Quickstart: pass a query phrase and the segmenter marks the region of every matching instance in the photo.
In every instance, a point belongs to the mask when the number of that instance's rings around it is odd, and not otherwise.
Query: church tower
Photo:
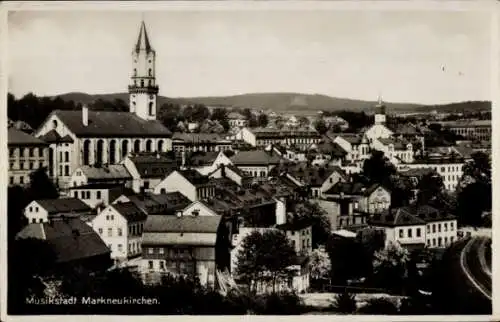
[[[379,96],[378,100],[378,104],[376,105],[375,118],[375,124],[385,124],[386,122],[386,107],[382,100],[381,96]]]
[[[151,46],[144,21],[142,21],[137,42],[132,53],[132,69],[131,83],[129,86],[129,111],[146,120],[156,120],[157,96],[159,89],[156,84],[155,71],[155,52]]]

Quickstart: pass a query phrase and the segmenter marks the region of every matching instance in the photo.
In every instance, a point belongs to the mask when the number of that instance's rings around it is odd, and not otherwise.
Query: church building
[[[157,97],[159,88],[156,83],[155,70],[155,58],[156,54],[150,43],[145,24],[142,21],[137,42],[132,51],[132,68],[131,81],[128,87],[129,99],[129,112],[89,110],[88,106],[83,106],[81,111],[69,110],[54,110],[36,131],[34,135],[49,143],[49,173],[61,188],[65,188],[73,171],[87,165],[98,167],[105,165],[118,164],[131,152],[166,152],[172,150],[171,132],[157,119]]]

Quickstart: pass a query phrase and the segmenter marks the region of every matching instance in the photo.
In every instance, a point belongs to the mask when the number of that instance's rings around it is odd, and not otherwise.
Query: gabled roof
[[[50,131],[43,135],[39,137],[41,139],[46,142],[51,143],[73,143],[73,139],[68,135],[66,135],[62,137],[54,130],[50,130]]]
[[[325,154],[331,155],[334,157],[340,157],[338,158],[344,157],[347,153],[340,145],[335,142],[331,142],[330,140],[320,143],[316,144],[316,151]]]
[[[93,211],[89,206],[79,199],[75,198],[60,198],[58,199],[48,199],[34,200],[50,214],[65,213],[78,212]]]
[[[189,163],[193,166],[201,166],[212,165],[217,158],[220,152],[218,151],[208,151],[210,152],[205,152],[195,153],[191,155]]]
[[[33,223],[29,224],[18,233],[16,238],[36,238],[46,240],[53,248],[57,256],[57,262],[66,262],[94,257],[95,256],[105,255],[111,253],[106,245],[93,229],[79,218],[57,218],[48,223]]]
[[[164,178],[174,170],[177,168],[177,161],[160,154],[148,154],[143,153],[139,154],[136,154],[129,157],[131,162],[134,164],[141,178]]]
[[[333,187],[328,190],[325,194],[330,195],[334,195],[342,193],[348,195],[353,195],[362,196],[360,195],[368,196],[372,193],[379,187],[382,185],[377,184],[373,184],[368,187],[361,183],[343,182],[337,182]],[[387,190],[386,188],[383,189]]]
[[[169,233],[167,232],[178,233],[217,233],[221,220],[221,216],[183,216],[179,217],[175,216],[160,216],[154,215],[148,217],[144,226],[144,232],[162,232]]]
[[[135,48],[135,50],[137,53],[141,50],[146,50],[144,51],[149,52],[153,51],[153,50],[150,44],[146,28],[144,21],[142,21],[138,38]]]
[[[393,145],[395,150],[406,150],[408,142],[406,140],[402,140],[393,138],[378,138],[377,140],[383,144],[383,145],[387,145],[391,144]]]
[[[280,163],[280,159],[277,155],[272,155],[262,150],[254,150],[252,151],[243,151],[239,152],[232,157],[231,160],[235,166],[242,165],[275,165]]]
[[[202,185],[207,184],[210,182],[210,178],[207,176],[200,174],[197,170],[191,169],[188,169],[184,170],[177,170],[177,172],[181,174],[184,178],[194,185]]]
[[[425,225],[426,223],[424,220],[412,214],[405,208],[398,208],[394,209],[389,209],[384,212],[380,214],[375,214],[367,220],[370,225],[388,227],[402,226],[421,225]]]
[[[131,180],[132,178],[131,174],[128,171],[124,165],[120,164],[116,164],[112,165],[108,165],[99,167],[93,166],[83,166],[79,168],[87,178],[87,180],[103,181],[108,180]]]
[[[155,214],[170,215],[174,215],[176,210],[182,209],[191,203],[191,201],[179,192],[172,192],[170,193],[160,194],[144,193],[146,194],[135,195],[129,196],[128,199],[144,212],[150,215]]]
[[[117,203],[111,206],[115,209],[115,210],[123,216],[127,221],[128,222],[137,222],[146,220],[147,216],[145,213],[132,202],[127,202],[125,203]]]
[[[26,146],[33,145],[47,145],[47,142],[28,134],[12,127],[8,129],[8,145],[28,145]]]
[[[171,137],[171,132],[160,122],[155,120],[147,121],[130,112],[104,111],[98,111],[88,110],[88,126],[83,125],[82,118],[82,111],[68,110],[54,110],[50,115],[56,115],[77,137],[138,137],[142,138],[147,137]]]

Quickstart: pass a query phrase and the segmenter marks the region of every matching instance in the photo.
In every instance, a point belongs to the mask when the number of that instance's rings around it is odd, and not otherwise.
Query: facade
[[[420,207],[412,206],[393,209],[389,209],[385,212],[381,214],[376,214],[369,219],[369,225],[378,228],[384,228],[386,233],[386,242],[390,241],[399,243],[403,246],[421,248],[425,247],[430,248],[443,248],[447,247],[452,243],[457,240],[457,222],[454,216],[441,213],[437,210],[429,206],[422,206]]]
[[[169,174],[174,170],[178,168],[178,162],[164,154],[156,153],[138,153],[130,155],[123,160],[123,165],[131,175],[132,179],[132,188],[136,193],[145,192],[152,192],[159,183]]]
[[[126,188],[122,185],[118,184],[98,184],[90,184],[69,188],[69,196],[79,199],[92,208],[102,208],[97,210],[98,211],[112,203],[119,197],[123,195],[130,195],[134,193],[130,188]]]
[[[56,218],[61,216],[80,217],[83,221],[87,222],[89,218],[94,214],[93,210],[87,204],[76,198],[60,198],[58,199],[49,199],[35,200],[29,203],[24,210],[24,214],[29,223],[45,223],[50,222]]]
[[[131,78],[132,85],[129,86],[130,104],[130,112],[100,111],[93,111],[84,106],[81,111],[57,110],[52,112],[35,132],[35,137],[60,137],[65,139],[64,143],[52,143],[49,152],[49,159],[53,162],[48,166],[55,170],[62,167],[62,174],[57,176],[60,187],[66,187],[71,173],[81,166],[90,165],[118,164],[131,152],[166,152],[172,150],[171,133],[162,123],[156,120],[156,95],[158,91],[158,87],[155,82],[154,67],[155,54],[150,45],[144,23],[141,26],[139,38],[133,53],[133,72]],[[56,157],[61,151],[64,156],[64,165],[59,165]]]
[[[110,184],[121,185],[131,187],[132,177],[129,171],[122,165],[104,165],[99,167],[93,166],[83,166],[76,169],[70,177],[68,187],[68,188],[94,184]]]
[[[375,108],[376,110],[375,112],[374,123],[365,133],[366,137],[372,142],[376,139],[387,139],[392,137],[394,133],[386,125],[386,107],[379,96],[379,101]]]
[[[224,151],[232,149],[232,142],[223,137],[222,135],[214,133],[183,133],[175,132],[172,137],[172,146],[174,151],[178,154],[184,152],[195,152],[202,151],[206,152],[215,151]]]
[[[472,140],[487,141],[491,141],[492,129],[491,120],[475,120],[471,121],[458,121],[442,122],[440,123],[443,127],[457,135],[459,135]]]
[[[280,159],[277,155],[269,153],[263,150],[253,150],[251,151],[241,151],[236,154],[231,158],[231,162],[239,169],[255,178],[267,178],[271,170],[276,167],[280,163]]]
[[[405,163],[409,163],[413,162],[414,158],[414,153],[413,146],[411,143],[404,140],[391,138],[377,138],[372,141],[372,149],[383,152],[390,162],[394,164]]]
[[[142,234],[147,215],[132,202],[121,203],[119,202],[107,207],[102,211],[93,219],[92,224],[94,230],[102,239],[111,251],[111,257],[117,264],[141,255]]]
[[[444,186],[446,190],[451,191],[455,191],[458,185],[463,174],[463,168],[465,164],[462,160],[458,159],[437,159],[436,160],[430,159],[418,159],[413,162],[415,163],[405,164],[401,164],[397,165],[398,171],[403,171],[411,169],[433,169],[442,177]]]
[[[25,133],[12,127],[8,129],[8,140],[9,162],[8,174],[9,178],[9,186],[16,185],[25,185],[30,183],[30,173],[38,169],[48,168],[49,164],[49,151],[47,143],[26,133]]]
[[[231,127],[232,128],[240,128],[245,127],[248,125],[248,121],[245,116],[244,116],[238,112],[230,112],[227,116],[229,124]]]
[[[224,227],[221,223],[221,216],[149,216],[146,222],[143,235],[142,250],[141,271],[147,283],[153,283],[164,275],[185,276],[198,277],[202,285],[214,287],[216,279],[216,272],[220,267],[219,263],[228,251],[228,242],[224,232]]]
[[[265,147],[271,144],[275,145],[294,146],[300,149],[305,149],[312,144],[320,142],[321,136],[315,130],[281,130],[266,128],[251,128],[246,127],[236,134],[236,140],[241,140],[249,144],[254,147]]]
[[[340,146],[346,153],[345,158],[346,164],[361,164],[365,160],[370,158],[370,147],[368,139],[365,136],[358,134],[343,133],[338,135],[330,134],[328,136],[332,141]]]

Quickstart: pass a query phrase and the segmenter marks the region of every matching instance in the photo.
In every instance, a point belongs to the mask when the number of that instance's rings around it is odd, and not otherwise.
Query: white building
[[[212,172],[216,170],[221,164],[228,165],[232,165],[231,159],[227,157],[223,151],[216,152],[215,150],[211,152],[202,152],[191,156],[188,162],[191,168],[196,170],[203,175],[207,175]]]
[[[132,177],[129,171],[122,165],[118,164],[114,165],[104,165],[99,167],[93,166],[82,166],[76,169],[70,176],[68,187],[74,187],[92,184],[120,184],[129,187],[132,181]]]
[[[130,195],[134,193],[131,189],[127,188],[122,185],[112,184],[108,184],[104,183],[102,184],[96,183],[98,184],[91,184],[73,187],[69,188],[69,196],[79,199],[92,208],[98,207],[103,208],[114,202],[118,198],[123,195]]]
[[[463,168],[465,164],[463,161],[459,160],[446,159],[436,160],[419,160],[414,160],[414,163],[406,164],[398,164],[397,167],[398,171],[403,171],[411,169],[433,169],[442,177],[444,186],[446,190],[451,191],[455,191],[463,175]]]
[[[248,121],[245,116],[238,112],[231,112],[227,115],[229,126],[230,124],[231,128],[240,128],[244,127],[248,125]]]
[[[236,154],[231,158],[231,162],[239,169],[255,178],[267,178],[270,171],[280,163],[280,157],[274,154],[261,150],[253,150],[251,151],[241,151]]]
[[[80,200],[75,198],[60,198],[58,199],[50,199],[34,200],[27,205],[24,210],[24,214],[28,221],[28,223],[44,223],[49,222],[52,218],[64,215],[68,215],[76,217],[80,217],[84,221],[88,221],[89,217],[92,217],[93,211],[89,206]]]
[[[141,252],[142,234],[147,215],[132,202],[118,203],[108,206],[95,217],[92,222],[93,228],[107,245],[111,252],[111,257],[117,264],[134,257],[140,256]]]
[[[414,161],[414,154],[413,145],[409,142],[400,139],[388,138],[377,138],[372,141],[371,146],[373,150],[382,151],[389,161],[394,164],[405,163],[410,163]]]
[[[368,139],[364,136],[359,134],[344,133],[337,135],[328,135],[333,142],[337,144],[346,152],[345,159],[347,163],[355,164],[359,164],[370,158],[370,147]]]
[[[68,165],[68,170],[58,177],[60,186],[66,187],[70,176],[76,169],[84,165],[117,164],[132,151],[164,152],[172,150],[171,133],[161,122],[156,120],[157,97],[158,89],[155,76],[155,53],[150,44],[144,23],[142,23],[137,43],[132,53],[132,67],[131,84],[128,88],[130,100],[129,112],[103,111],[93,111],[84,106],[81,111],[57,110],[51,112],[35,133],[35,137],[56,136],[67,139],[62,146],[55,143],[51,144],[49,150],[49,158],[52,162],[50,168],[55,169],[59,168],[57,152],[69,152],[68,160],[64,159],[64,166]]]
[[[209,199],[214,197],[215,193],[215,186],[208,176],[204,176],[195,170],[190,169],[188,170],[176,170],[172,172],[154,188],[154,193],[158,194],[177,191],[184,195],[191,201],[196,201],[202,199]]]
[[[268,128],[251,128],[245,127],[235,135],[235,139],[243,141],[255,147],[265,147],[271,144],[275,145],[292,146],[292,145],[300,149],[305,149],[314,143],[318,143],[321,138],[320,134],[314,130],[310,129],[304,130],[280,130]]]
[[[131,187],[136,193],[153,191],[160,182],[170,173],[177,168],[177,162],[174,160],[162,154],[156,153],[139,153],[130,155],[123,160],[123,165],[131,175],[132,181]]]

